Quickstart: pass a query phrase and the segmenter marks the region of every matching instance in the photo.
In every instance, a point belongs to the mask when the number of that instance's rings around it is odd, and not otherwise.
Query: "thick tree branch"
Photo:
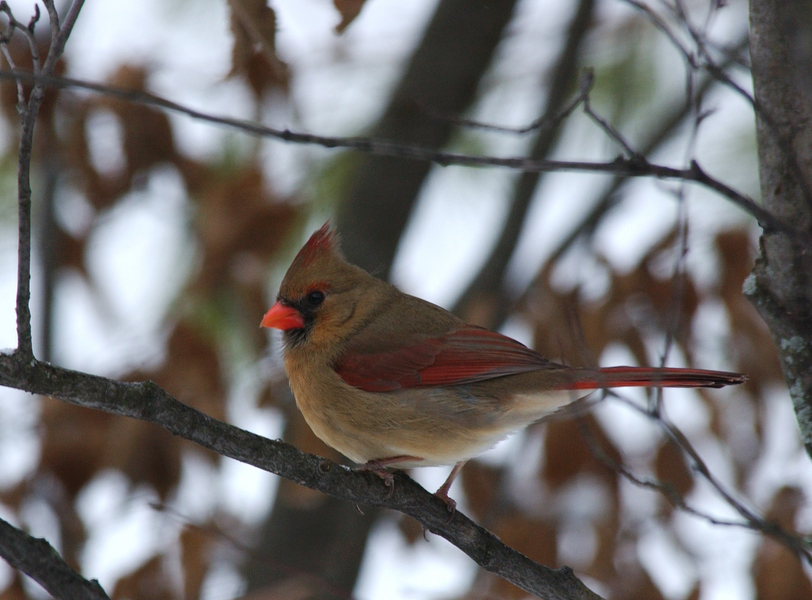
[[[0,71],[0,79],[22,78],[27,81],[38,80],[46,87],[83,89],[134,102],[157,107],[201,120],[240,130],[253,135],[274,138],[289,142],[317,145],[328,148],[344,148],[381,156],[430,162],[445,166],[455,165],[473,167],[502,167],[528,172],[553,172],[564,171],[604,173],[627,177],[648,177],[679,180],[696,183],[715,191],[754,217],[764,229],[783,232],[791,236],[809,240],[809,234],[795,228],[792,222],[779,219],[747,196],[709,175],[695,162],[688,168],[678,168],[652,163],[637,157],[630,158],[618,157],[614,160],[605,162],[567,161],[481,155],[477,156],[443,151],[397,141],[359,137],[323,136],[270,127],[246,120],[213,115],[187,107],[146,92],[131,90],[69,78],[50,76],[37,77],[33,73]]]
[[[73,371],[33,360],[26,360],[18,354],[0,354],[0,385],[60,399],[73,404],[154,423],[174,434],[220,454],[284,477],[299,484],[357,504],[396,510],[412,517],[432,532],[446,539],[459,548],[485,569],[502,577],[524,590],[544,599],[596,599],[600,598],[578,580],[567,566],[554,570],[538,564],[502,543],[491,533],[457,511],[450,519],[445,503],[427,492],[404,473],[397,472],[392,493],[376,475],[367,472],[355,471],[314,455],[307,454],[284,442],[270,440],[216,420],[178,401],[152,382],[124,383],[98,376]]]
[[[46,540],[32,537],[0,518],[0,555],[13,567],[27,574],[56,598],[64,600],[110,600],[107,595],[96,580],[87,580],[69,566]]]

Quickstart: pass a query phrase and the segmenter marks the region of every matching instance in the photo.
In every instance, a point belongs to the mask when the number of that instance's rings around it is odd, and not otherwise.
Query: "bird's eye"
[[[320,305],[324,301],[325,297],[324,291],[315,290],[308,293],[306,297],[306,300],[309,305],[314,307]]]

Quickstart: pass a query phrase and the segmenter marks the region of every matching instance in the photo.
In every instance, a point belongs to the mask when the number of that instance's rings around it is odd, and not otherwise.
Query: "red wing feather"
[[[347,383],[363,390],[379,392],[415,387],[468,384],[508,375],[538,370],[553,365],[538,354],[515,340],[479,327],[468,325],[443,336],[429,339],[391,351],[368,354],[347,354],[336,366],[335,370]]]

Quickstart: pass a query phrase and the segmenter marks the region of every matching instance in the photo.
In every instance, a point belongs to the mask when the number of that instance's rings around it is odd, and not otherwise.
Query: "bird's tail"
[[[741,384],[747,380],[746,376],[737,373],[683,368],[618,367],[609,367],[596,370],[584,370],[584,378],[577,377],[575,381],[568,385],[573,389],[593,389],[623,387],[683,387],[687,388],[702,387],[720,388],[729,385]]]

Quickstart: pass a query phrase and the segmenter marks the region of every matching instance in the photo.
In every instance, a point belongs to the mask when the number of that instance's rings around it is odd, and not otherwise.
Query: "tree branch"
[[[35,538],[16,528],[4,520],[0,518],[0,555],[13,567],[27,574],[56,598],[67,600],[110,600],[97,581],[85,579],[67,564],[50,544],[45,539]]]
[[[74,0],[63,25],[59,27],[57,14],[52,0],[44,0],[51,20],[52,39],[47,58],[40,70],[38,53],[33,52],[32,58],[36,74],[31,78],[27,78],[22,72],[14,70],[9,76],[18,82],[25,79],[33,83],[27,103],[20,107],[21,130],[18,153],[18,261],[16,306],[18,347],[16,351],[26,358],[33,358],[30,306],[31,218],[31,201],[30,166],[33,147],[33,138],[37,114],[43,100],[47,86],[46,80],[51,74],[62,52],[83,4],[84,0]],[[33,19],[28,27],[22,28],[30,42],[33,38],[33,27],[37,20]],[[7,9],[12,27],[15,22]],[[8,39],[1,43],[6,44]]]
[[[698,452],[683,433],[659,411],[646,408],[616,392],[610,391],[608,395],[618,400],[657,424],[688,459],[692,471],[701,475],[729,506],[742,517],[743,521],[726,521],[711,516],[692,508],[669,486],[659,487],[662,493],[674,506],[698,517],[703,518],[714,524],[747,528],[771,537],[782,544],[812,565],[812,552],[808,541],[785,530],[778,524],[767,520],[748,508],[732,494],[712,472]],[[622,469],[617,469],[621,474],[628,477],[633,483],[639,484],[646,480],[639,480],[627,473]],[[655,488],[658,487],[644,482],[645,487]]]
[[[323,458],[302,452],[287,443],[270,440],[214,419],[178,401],[152,382],[124,383],[102,377],[69,370],[33,360],[26,360],[18,354],[0,354],[0,385],[57,398],[76,405],[154,423],[174,434],[220,454],[281,476],[302,485],[357,504],[396,510],[412,517],[432,532],[446,539],[471,557],[477,564],[540,598],[553,600],[568,599],[598,600],[598,596],[577,579],[570,568],[551,569],[538,564],[504,544],[490,532],[475,523],[458,511],[450,518],[445,503],[426,491],[402,472],[396,472],[394,491],[390,491],[378,477],[371,473],[353,470]]]
[[[678,168],[652,163],[637,157],[627,158],[619,156],[615,160],[603,162],[569,161],[481,155],[477,156],[436,150],[412,144],[383,139],[352,137],[323,136],[270,127],[250,121],[208,114],[179,104],[147,92],[126,89],[70,78],[51,76],[36,76],[32,73],[0,71],[0,79],[22,78],[27,81],[36,80],[45,87],[82,89],[182,114],[196,119],[229,127],[254,135],[296,143],[317,145],[327,148],[344,148],[381,156],[432,162],[443,166],[500,167],[529,172],[553,172],[564,171],[604,173],[628,177],[651,177],[659,179],[673,179],[697,183],[717,192],[754,217],[764,229],[781,232],[802,239],[809,239],[809,233],[797,230],[791,222],[783,221],[761,207],[752,199],[709,175],[695,162],[688,168]]]

